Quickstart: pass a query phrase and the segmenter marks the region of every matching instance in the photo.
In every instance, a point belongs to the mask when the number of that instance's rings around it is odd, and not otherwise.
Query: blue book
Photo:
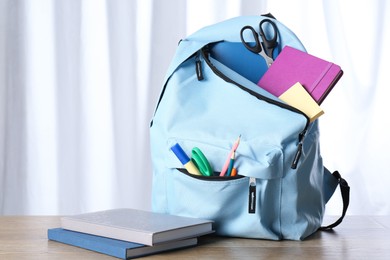
[[[48,229],[48,239],[70,245],[90,250],[112,256],[123,259],[126,259],[144,256],[170,250],[188,247],[197,245],[197,238],[191,238],[158,244],[159,245],[151,246],[119,240],[83,233],[68,230],[60,228],[54,228],[52,229]]]
[[[210,56],[222,63],[242,76],[255,83],[257,83],[268,69],[266,62],[263,57],[250,51],[240,42],[231,42],[221,41],[223,42],[218,42],[212,45],[210,49]],[[273,52],[274,60],[279,53],[279,45]]]

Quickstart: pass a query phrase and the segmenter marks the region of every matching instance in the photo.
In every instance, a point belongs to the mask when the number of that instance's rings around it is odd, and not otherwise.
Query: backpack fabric
[[[216,234],[226,236],[279,240],[283,239],[302,240],[321,228],[326,204],[340,183],[349,188],[339,174],[332,174],[324,167],[320,151],[318,119],[311,124],[305,114],[283,102],[211,56],[210,48],[214,43],[223,42],[240,43],[240,29],[248,24],[256,29],[263,16],[245,16],[231,19],[204,28],[180,41],[178,48],[166,75],[161,93],[150,128],[151,153],[153,166],[152,211],[213,220]],[[220,172],[233,143],[240,136],[240,143],[237,149],[235,162],[238,172],[237,176],[224,177],[216,176],[196,176],[188,173],[170,148],[178,143],[189,156],[192,148],[197,147],[203,152],[216,172]],[[304,47],[294,33],[275,19],[279,34],[278,43],[281,49],[287,45],[305,51]],[[349,198],[349,189],[345,196]]]

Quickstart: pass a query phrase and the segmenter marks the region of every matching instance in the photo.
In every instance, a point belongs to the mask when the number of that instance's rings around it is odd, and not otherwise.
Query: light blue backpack
[[[191,217],[210,219],[215,222],[214,227],[217,235],[277,240],[286,239],[301,240],[320,229],[331,229],[341,222],[346,212],[349,201],[349,186],[336,171],[332,174],[323,166],[319,143],[319,132],[317,120],[311,123],[303,113],[296,109],[287,105],[246,78],[231,69],[210,55],[210,50],[215,43],[240,43],[240,30],[247,25],[257,28],[264,16],[248,16],[234,18],[202,29],[180,42],[177,51],[169,68],[150,128],[153,169],[152,205],[153,211]],[[234,143],[240,135],[240,143],[236,151],[234,164],[237,171],[237,176],[198,176],[189,173],[170,148],[178,143],[189,157],[194,146],[201,150],[217,175],[219,174]],[[344,206],[341,218],[331,225],[321,228],[326,203],[334,192],[339,183],[340,185]],[[298,38],[286,27],[275,19],[279,34],[278,41],[280,49],[286,45],[305,50]]]

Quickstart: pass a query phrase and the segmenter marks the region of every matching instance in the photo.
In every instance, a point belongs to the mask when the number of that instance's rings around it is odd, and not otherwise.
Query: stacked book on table
[[[61,228],[48,229],[48,239],[59,242],[105,254],[124,259],[133,258],[170,250],[194,246],[197,245],[197,237],[213,232],[212,225],[213,221],[171,215],[131,209],[116,209],[64,217],[61,218]]]

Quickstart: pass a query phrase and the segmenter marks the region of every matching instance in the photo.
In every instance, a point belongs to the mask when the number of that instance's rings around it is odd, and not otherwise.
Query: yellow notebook
[[[288,104],[300,110],[304,113],[310,118],[310,122],[312,122],[320,116],[324,114],[324,112],[321,108],[305,89],[299,82],[298,82],[284,92],[279,98]]]

